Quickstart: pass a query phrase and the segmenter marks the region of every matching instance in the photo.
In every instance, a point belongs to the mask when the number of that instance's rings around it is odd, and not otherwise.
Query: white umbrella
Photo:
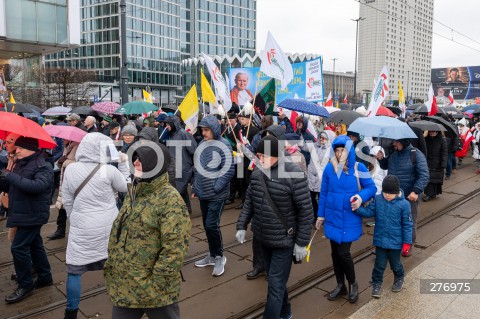
[[[67,115],[71,112],[72,109],[68,107],[58,106],[57,107],[53,107],[46,110],[42,115],[47,116]]]
[[[338,108],[329,106],[325,106],[327,107],[323,107],[327,110],[327,112],[331,114],[332,113],[340,111],[342,109]]]

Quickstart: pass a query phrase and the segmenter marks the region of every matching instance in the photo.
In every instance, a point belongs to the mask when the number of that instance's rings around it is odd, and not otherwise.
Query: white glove
[[[315,227],[317,230],[321,228],[324,222],[324,218],[322,217],[318,217],[316,221]]]
[[[242,244],[245,242],[246,230],[238,230],[236,234],[236,238],[239,243]]]
[[[293,254],[295,257],[297,261],[301,261],[303,259],[307,256],[307,252],[306,247],[300,247],[299,245],[295,244],[293,252]]]

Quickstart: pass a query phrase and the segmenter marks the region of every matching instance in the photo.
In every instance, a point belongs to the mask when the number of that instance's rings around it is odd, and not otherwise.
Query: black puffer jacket
[[[293,247],[295,243],[304,248],[309,243],[311,228],[311,218],[313,210],[306,177],[302,170],[296,164],[289,162],[285,162],[283,158],[280,158],[280,162],[271,169],[271,178],[269,179],[258,167],[253,171],[243,207],[242,211],[237,222],[237,230],[246,230],[248,225],[252,219],[254,219],[253,228],[255,238],[261,241],[263,245],[275,248],[280,248]],[[264,195],[266,191],[262,185],[261,179],[265,178],[265,183],[269,192],[270,196],[282,215],[286,217],[288,226],[295,228],[295,235],[291,236],[287,235],[287,231],[277,215],[272,209]],[[285,171],[295,173],[302,177],[298,178],[279,177],[279,169],[284,165]]]
[[[8,192],[9,202],[9,215],[7,221],[7,227],[26,227],[43,225],[48,222],[50,210],[51,193],[53,185],[53,166],[46,160],[43,152],[39,151],[28,157],[18,160],[12,172],[4,178],[0,180],[0,190]]]
[[[448,152],[447,140],[439,134],[434,137],[427,136],[425,139],[427,148],[427,162],[429,170],[429,177],[430,175],[429,183],[439,184],[443,184],[444,172],[447,164]]]

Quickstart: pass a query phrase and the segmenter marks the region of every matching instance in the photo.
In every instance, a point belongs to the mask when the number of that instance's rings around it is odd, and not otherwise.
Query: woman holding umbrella
[[[448,150],[447,141],[440,131],[428,131],[428,135],[425,139],[427,148],[427,153],[426,157],[430,176],[428,184],[424,190],[425,196],[423,197],[423,201],[428,201],[433,198],[442,193],[442,188],[445,169],[447,164]]]

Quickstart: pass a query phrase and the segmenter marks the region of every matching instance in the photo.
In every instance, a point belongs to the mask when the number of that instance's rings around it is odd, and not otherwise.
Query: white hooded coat
[[[111,165],[107,164],[106,150],[108,144],[114,144],[110,138],[100,133],[89,133],[83,139],[78,148],[76,155],[76,163],[72,163],[66,168],[62,185],[63,203],[70,221],[70,228],[66,256],[66,264],[81,266],[96,262],[107,258],[107,249],[111,227],[118,213],[115,197],[115,192],[127,192],[127,184],[126,179],[118,169]],[[94,169],[98,163],[104,164],[88,182],[80,192],[74,201],[73,197],[76,190],[80,185]]]
[[[321,185],[323,172],[330,159],[330,146],[336,136],[334,132],[329,130],[325,130],[318,135],[318,139],[316,143],[311,143],[312,147],[311,153],[315,152],[317,155],[315,156],[312,154],[310,162],[307,171],[308,182],[309,190],[315,192],[320,192]],[[325,143],[325,148],[320,143],[320,137],[321,135],[325,136],[329,139]]]

